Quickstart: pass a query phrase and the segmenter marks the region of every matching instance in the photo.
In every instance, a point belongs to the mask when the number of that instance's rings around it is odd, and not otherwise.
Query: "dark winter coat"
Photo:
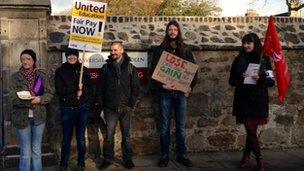
[[[11,119],[12,123],[16,128],[21,129],[26,128],[28,125],[28,120],[29,110],[31,107],[31,101],[29,100],[22,100],[18,97],[16,92],[21,91],[27,90],[29,89],[26,80],[19,70],[11,76],[10,89],[10,98],[11,102],[10,105],[12,105]],[[40,124],[45,123],[47,114],[46,111],[46,105],[50,102],[53,97],[53,90],[50,85],[47,75],[43,72],[39,70],[37,70],[37,76],[40,76],[43,80],[44,92],[42,96],[40,96],[41,103],[32,108],[33,110],[34,121],[35,125],[39,125]]]
[[[123,61],[120,67],[121,72],[117,74],[116,68],[115,70],[114,62],[109,55],[109,58],[101,69],[101,83],[99,87],[98,86],[98,91],[100,95],[99,103],[102,104],[102,108],[106,108],[116,110],[125,106],[133,108],[137,103],[140,90],[139,89],[140,87],[138,75],[135,66],[132,66],[132,70],[130,71],[129,65],[134,65],[130,63],[130,58],[125,52],[124,54]]]
[[[185,50],[184,51],[181,55],[177,54],[173,49],[165,49],[160,45],[156,47],[153,47],[152,50],[153,54],[150,67],[150,75],[152,76],[153,73],[160,58],[163,51],[166,51],[175,55],[181,58],[190,62],[195,63],[195,60],[191,50],[186,44],[183,44]],[[162,91],[168,91],[162,88],[163,83],[161,83],[153,79],[151,81],[151,86],[152,92],[157,94],[158,93]],[[190,88],[193,89],[196,83],[197,79],[197,72],[194,78],[191,83]]]
[[[270,87],[274,85],[274,79],[269,77],[266,73],[266,71],[271,71],[272,69],[270,62],[268,57],[262,58],[259,74],[259,78],[256,85],[243,84],[244,79],[243,74],[246,70],[250,62],[251,63],[260,63],[260,58],[251,53],[245,53],[248,55],[240,55],[235,58],[232,65],[230,74],[229,83],[230,85],[235,87],[233,106],[233,115],[239,117],[244,118],[248,117],[249,118],[267,118],[268,116],[269,105],[268,92],[267,87]]]
[[[63,64],[62,65],[62,66],[56,70],[55,77],[55,86],[56,92],[59,96],[60,100],[60,103],[62,107],[77,107],[81,106],[85,104],[89,104],[92,95],[90,87],[90,76],[88,71],[86,67],[84,67],[83,72],[83,81],[82,79],[83,87],[82,94],[78,100],[77,95],[78,88],[79,81],[81,64],[79,63],[72,65],[67,62]]]

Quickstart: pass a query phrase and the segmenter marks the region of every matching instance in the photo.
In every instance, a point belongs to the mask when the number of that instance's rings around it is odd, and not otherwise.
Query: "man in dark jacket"
[[[118,121],[120,122],[120,126],[122,134],[122,145],[123,163],[124,167],[130,169],[134,167],[134,164],[132,160],[132,152],[130,132],[131,120],[131,116],[136,105],[138,99],[139,91],[139,82],[138,75],[136,69],[130,62],[130,58],[124,51],[124,49],[121,43],[116,42],[111,45],[111,54],[108,59],[106,64],[101,68],[101,86],[99,87],[101,99],[99,101],[102,105],[103,110],[105,115],[106,127],[106,137],[103,148],[104,148],[103,153],[105,159],[101,167],[106,167],[111,164],[114,158],[114,141],[115,129]]]
[[[161,129],[160,137],[161,149],[161,156],[160,160],[158,164],[161,167],[167,167],[169,160],[170,133],[170,126],[172,115],[172,110],[174,110],[176,127],[177,156],[177,161],[182,164],[189,167],[193,166],[192,162],[187,158],[185,156],[186,152],[185,139],[185,116],[187,108],[187,97],[191,91],[194,87],[196,80],[197,76],[196,74],[187,93],[176,90],[174,85],[163,84],[152,79],[152,84],[153,90],[159,97],[159,102],[161,117],[160,129]],[[166,51],[193,63],[195,63],[193,55],[191,51],[188,46],[184,43],[182,39],[182,34],[179,25],[174,19],[167,24],[165,37],[161,45],[153,49],[153,55],[150,68],[152,74],[163,51]]]
[[[83,74],[83,79],[81,84],[79,84],[79,81],[81,65],[78,60],[79,54],[78,50],[68,48],[65,52],[65,55],[67,59],[67,62],[63,63],[61,67],[56,70],[55,77],[55,86],[56,92],[59,96],[60,100],[61,111],[62,129],[62,134],[61,160],[60,162],[61,170],[66,170],[67,168],[69,157],[71,140],[73,135],[74,127],[76,131],[77,146],[78,152],[78,163],[79,170],[84,170],[85,166],[84,159],[86,151],[85,138],[85,131],[88,120],[89,114],[90,114],[89,99],[91,97],[90,88],[90,77],[88,71],[86,67],[84,67]]]

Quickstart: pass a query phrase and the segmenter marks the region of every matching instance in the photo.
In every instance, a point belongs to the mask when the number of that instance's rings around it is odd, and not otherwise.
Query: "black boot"
[[[249,153],[244,153],[242,158],[239,164],[239,168],[246,168],[250,166],[250,153],[248,154]]]
[[[193,167],[193,164],[190,159],[189,159],[184,156],[178,156],[177,158],[177,162],[178,162],[185,166],[189,167]]]
[[[131,169],[135,167],[135,165],[132,160],[128,160],[124,162],[123,165],[125,168],[130,169]]]
[[[261,156],[260,156],[256,158],[258,171],[265,171],[265,168],[263,160]]]
[[[158,166],[161,167],[167,167],[169,162],[169,156],[167,155],[162,155],[159,161]]]
[[[60,166],[60,171],[67,171],[67,166]]]

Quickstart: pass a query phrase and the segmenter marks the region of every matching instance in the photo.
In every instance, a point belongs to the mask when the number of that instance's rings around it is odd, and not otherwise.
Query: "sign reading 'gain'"
[[[183,59],[168,52],[164,51],[163,52],[161,56],[153,73],[152,78],[162,83],[171,85],[175,85],[175,88],[186,93],[193,79],[198,68],[198,65],[195,64]]]

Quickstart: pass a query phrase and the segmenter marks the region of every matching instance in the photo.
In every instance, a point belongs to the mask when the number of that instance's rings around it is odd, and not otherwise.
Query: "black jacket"
[[[125,106],[131,107],[133,108],[137,103],[140,90],[138,89],[140,88],[138,75],[136,69],[136,67],[132,66],[132,70],[130,73],[128,67],[133,64],[130,63],[130,58],[125,52],[124,54],[123,61],[120,67],[121,73],[119,74],[116,70],[114,66],[114,62],[109,55],[109,58],[101,69],[100,74],[101,72],[101,83],[98,89],[98,93],[101,98],[98,100],[100,105],[101,103],[103,108],[107,108],[111,109],[116,110]]]
[[[150,68],[149,72],[151,77],[154,71],[163,51],[166,51],[175,55],[185,60],[189,61],[193,63],[196,63],[194,57],[190,48],[185,44],[183,44],[185,49],[182,55],[179,55],[175,53],[172,49],[165,49],[160,45],[152,48],[153,55],[152,58],[151,63],[149,68]],[[163,83],[161,83],[153,79],[151,79],[151,89],[152,93],[156,93],[157,94],[162,91],[168,91],[162,88]],[[196,83],[197,79],[197,72],[191,83],[190,88],[193,89]]]
[[[83,74],[83,81],[82,79],[83,87],[82,94],[80,98],[78,100],[77,96],[78,86],[80,74],[80,70],[81,64],[79,63],[72,65],[67,62],[63,64],[62,65],[62,66],[56,70],[55,77],[55,86],[56,92],[59,96],[60,98],[60,102],[61,106],[66,107],[78,107],[82,105],[87,104],[90,102],[91,93],[90,84],[90,76],[88,71],[86,67],[84,67]]]
[[[244,79],[243,74],[246,70],[249,63],[258,63],[260,62],[258,58],[252,61],[252,57],[245,57],[239,54],[234,60],[231,69],[229,81],[230,85],[235,87],[233,106],[233,115],[238,117],[247,118],[267,118],[268,116],[269,105],[268,92],[267,87],[270,87],[274,85],[274,78],[270,78],[266,73],[266,71],[273,71],[268,57],[262,58],[259,74],[259,78],[256,85],[243,84]]]

